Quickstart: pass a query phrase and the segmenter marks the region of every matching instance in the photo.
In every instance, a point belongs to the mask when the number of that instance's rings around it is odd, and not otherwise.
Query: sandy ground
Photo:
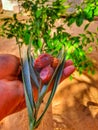
[[[49,130],[53,130],[53,128],[52,123],[54,126],[54,130],[98,130],[98,52],[96,47],[95,44],[92,44],[94,49],[91,55],[90,54],[91,59],[94,59],[95,63],[96,74],[92,76],[85,73],[80,76],[76,71],[73,75],[73,80],[67,79],[59,86],[53,101],[52,104],[52,108],[51,106],[46,114],[46,118],[45,116],[44,121],[42,124],[43,126],[38,129],[40,130],[44,130],[42,129]],[[26,110],[23,110],[22,112],[15,114],[4,119],[4,120],[0,122],[0,130],[28,130],[28,121],[27,114]],[[18,48],[15,43],[15,39],[9,40],[4,38],[0,38],[0,53],[7,53],[16,55],[20,55],[18,53]],[[67,29],[70,33],[74,35],[83,31],[83,25],[81,28],[77,28],[75,25],[70,28],[67,28]],[[93,22],[89,29],[94,31],[98,23],[96,20],[95,22]]]

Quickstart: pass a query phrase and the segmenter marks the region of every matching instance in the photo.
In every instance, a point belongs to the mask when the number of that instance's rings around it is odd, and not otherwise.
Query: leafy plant
[[[23,11],[18,14],[14,14],[12,18],[5,18],[4,21],[5,21],[2,27],[3,32],[2,33],[3,36],[7,36],[7,38],[10,38],[14,37],[16,38],[17,44],[24,44],[28,45],[29,43],[30,37],[32,37],[32,44],[35,50],[34,49],[35,55],[36,55],[43,52],[51,53],[55,55],[62,49],[62,45],[64,46],[66,51],[67,51],[67,58],[71,58],[74,62],[77,69],[80,72],[84,71],[85,69],[92,72],[93,66],[90,61],[86,55],[86,53],[83,48],[87,46],[89,43],[94,42],[97,37],[97,33],[93,32],[88,33],[88,28],[90,24],[94,19],[95,16],[98,16],[97,12],[98,8],[98,4],[97,0],[91,0],[90,2],[87,0],[83,0],[85,1],[80,4],[75,6],[74,8],[75,8],[73,12],[72,13],[68,13],[68,8],[71,7],[71,4],[66,3],[66,0],[58,0],[51,2],[48,1],[50,0],[37,0],[33,1],[29,0],[25,0],[22,4]],[[70,26],[74,23],[76,23],[77,27],[82,25],[84,20],[88,20],[88,23],[84,28],[85,33],[77,36],[73,36],[67,32],[63,25],[67,24],[69,26]],[[58,25],[56,25],[57,20],[61,20],[62,22]],[[25,19],[21,19],[18,17],[23,17],[25,13],[26,17]],[[83,64],[83,66],[80,65]]]
[[[14,14],[13,17],[2,19],[3,23],[1,27],[1,29],[0,34],[5,37],[10,38],[15,37],[16,41],[19,46],[20,54],[21,57],[22,55],[22,72],[24,84],[26,100],[27,105],[28,109],[30,124],[30,130],[31,130],[38,126],[41,120],[51,101],[56,90],[57,85],[58,85],[62,70],[64,62],[65,56],[65,51],[66,53],[66,59],[70,58],[71,59],[72,59],[78,71],[81,73],[86,70],[87,71],[94,72],[93,64],[91,60],[88,58],[87,54],[91,52],[92,50],[92,46],[90,46],[85,52],[84,47],[85,47],[89,46],[87,45],[93,42],[98,41],[97,33],[88,31],[88,28],[91,22],[94,20],[95,16],[98,16],[98,4],[97,0],[85,0],[79,4],[74,5],[74,9],[72,12],[68,12],[68,8],[72,8],[73,4],[74,3],[69,3],[65,0],[57,0],[53,1],[45,0],[25,0],[21,2],[22,11],[18,14]],[[59,52],[61,56],[61,62],[57,68],[51,80],[48,85],[44,85],[42,91],[40,89],[40,83],[38,82],[36,73],[33,67],[33,60],[40,54],[44,52],[49,53],[55,56],[57,56]],[[49,85],[52,81],[54,78],[55,80],[53,90],[52,90],[48,101],[44,110],[42,114],[38,119],[37,115],[38,111],[40,107],[42,99],[43,99]],[[84,28],[84,33],[74,36],[67,32],[65,27],[64,26],[66,23],[69,27],[73,24],[75,24],[79,27],[83,24],[84,20],[88,21]],[[39,98],[37,102],[34,101],[32,93],[31,80],[31,76],[33,81],[36,85],[39,93]],[[21,50],[23,45],[28,46],[23,50]],[[62,49],[63,47],[64,49],[64,54],[61,55]],[[56,24],[58,20],[62,20],[61,21],[58,25]],[[21,51],[23,51],[24,55],[21,54]],[[32,54],[33,51],[33,56]]]

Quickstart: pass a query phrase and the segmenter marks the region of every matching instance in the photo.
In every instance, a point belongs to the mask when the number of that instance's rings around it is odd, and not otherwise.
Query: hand
[[[24,94],[23,85],[21,78],[21,70],[20,59],[18,57],[8,54],[3,54],[1,55],[0,56],[0,100],[1,98],[0,105],[0,120],[1,120],[5,117],[11,114],[19,111],[25,108],[26,107]],[[67,60],[65,64],[64,69],[61,80],[62,81],[75,71],[75,66],[74,68],[73,63],[71,60]],[[37,92],[35,88],[34,91],[35,96],[34,94],[35,100],[37,96]],[[46,68],[43,66],[44,67],[40,69],[42,69]],[[52,87],[51,85],[50,89],[51,91],[51,87]],[[46,76],[44,77],[47,77],[47,73]]]

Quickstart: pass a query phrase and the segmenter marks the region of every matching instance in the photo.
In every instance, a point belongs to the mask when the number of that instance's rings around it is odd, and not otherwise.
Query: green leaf
[[[91,45],[88,49],[88,53],[91,53],[93,49],[93,47]]]
[[[71,74],[69,78],[72,82],[72,80],[73,78]]]
[[[40,17],[42,12],[40,8],[39,10],[36,11],[36,18],[39,18]]]
[[[89,28],[90,23],[89,23],[85,25],[84,30],[87,30],[88,26]]]
[[[25,48],[25,53],[23,54],[22,63],[21,61],[22,69],[22,76],[24,87],[25,96],[26,100],[27,109],[28,109],[29,120],[30,126],[30,130],[32,130],[34,125],[35,120],[34,115],[34,110],[33,109],[35,105],[33,96],[32,91],[33,91],[32,88],[30,76],[30,72],[28,60],[27,56],[27,52]]]
[[[42,43],[41,39],[38,39],[38,44],[39,48],[42,48],[43,43]]]
[[[76,17],[76,24],[79,28],[83,23],[84,18],[81,13]]]
[[[7,37],[9,39],[13,37],[13,34],[9,33]]]
[[[13,14],[13,17],[16,22],[17,20],[17,14]]]
[[[94,11],[94,16],[98,16],[98,5],[97,5],[95,10]]]
[[[71,26],[76,20],[76,18],[71,16],[67,19],[68,24],[66,25]]]
[[[29,43],[30,38],[30,34],[26,31],[25,30],[23,39],[24,43],[28,45]]]
[[[32,92],[32,87],[30,77],[30,73],[28,59],[26,58],[27,59],[23,58],[22,71],[22,76],[24,80],[24,83],[26,87],[25,89],[26,89],[30,102],[32,109],[34,105],[32,99],[33,99]]]
[[[91,7],[88,6],[83,10],[85,18],[86,19],[90,21],[92,21],[94,17],[93,10],[92,11]]]
[[[37,88],[40,88],[40,85],[38,79],[39,78],[37,74],[36,76],[35,68],[34,70],[33,63],[34,59],[32,59],[31,54],[31,45],[29,43],[28,52],[27,50],[28,60],[30,72],[30,75],[32,79],[34,84],[35,84]]]

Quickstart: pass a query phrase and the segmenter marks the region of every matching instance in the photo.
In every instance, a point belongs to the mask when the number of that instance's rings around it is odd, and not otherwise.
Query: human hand
[[[26,107],[24,94],[23,85],[21,78],[21,70],[20,59],[18,57],[8,54],[4,54],[0,55],[0,97],[1,95],[0,99],[2,99],[0,103],[0,111],[1,115],[0,116],[0,120],[7,116],[11,114],[19,111]],[[75,71],[75,68],[72,61],[71,60],[67,60],[65,64],[64,69],[61,80],[61,82],[71,74]],[[48,73],[45,73],[44,77],[42,77],[41,72],[40,70],[40,77],[44,82],[44,78],[46,78],[48,77]],[[36,100],[37,94],[37,92],[34,86],[34,96]],[[41,70],[45,69],[45,67],[44,65],[41,69]],[[52,87],[51,85],[50,89],[50,91]],[[50,65],[50,60],[49,63]],[[53,65],[52,67],[54,67]]]

